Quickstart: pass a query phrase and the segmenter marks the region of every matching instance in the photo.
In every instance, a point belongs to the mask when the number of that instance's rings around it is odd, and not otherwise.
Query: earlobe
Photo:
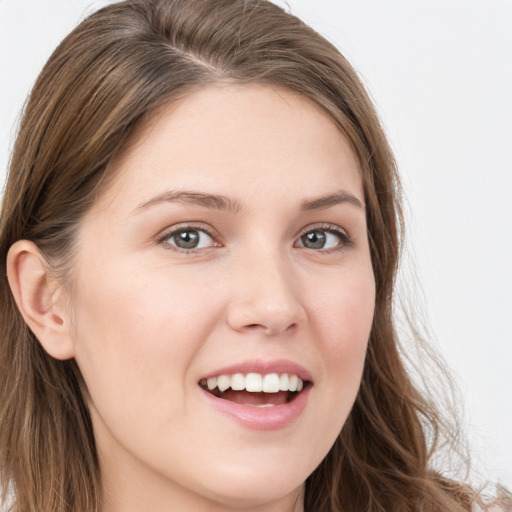
[[[62,302],[58,300],[59,290],[55,281],[51,275],[48,263],[34,243],[26,240],[20,240],[10,248],[7,259],[7,275],[10,287],[17,305],[25,321],[48,354],[57,359],[68,359],[74,357],[74,346],[69,327],[70,322]]]

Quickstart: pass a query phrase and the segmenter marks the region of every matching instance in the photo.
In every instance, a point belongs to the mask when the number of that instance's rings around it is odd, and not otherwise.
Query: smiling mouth
[[[239,373],[231,375],[221,375],[207,379],[200,379],[199,386],[215,397],[243,405],[249,405],[262,408],[283,405],[291,402],[305,389],[311,386],[310,381],[304,381],[296,375],[285,373],[280,374],[276,373],[266,374],[252,373],[244,374]]]

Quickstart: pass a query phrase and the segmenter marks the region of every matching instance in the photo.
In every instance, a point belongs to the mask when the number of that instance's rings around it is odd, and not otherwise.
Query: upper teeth
[[[230,388],[237,391],[244,390],[251,392],[257,392],[276,393],[280,391],[289,391],[293,392],[302,390],[304,385],[303,380],[296,375],[292,374],[281,374],[273,373],[264,375],[256,373],[251,373],[245,374],[238,373],[231,375],[221,375],[217,377],[213,377],[201,382],[207,386],[209,390],[213,390],[217,388],[222,392]]]

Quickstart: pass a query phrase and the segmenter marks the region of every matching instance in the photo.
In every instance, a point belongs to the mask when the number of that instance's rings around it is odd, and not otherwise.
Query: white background
[[[474,449],[476,470],[485,477],[512,486],[512,297],[512,232],[511,227],[512,157],[512,0],[289,0],[291,9],[340,48],[359,72],[373,97],[398,159],[408,203],[408,238],[422,285],[426,308],[435,342],[452,367],[464,395],[469,434]],[[37,74],[54,47],[85,14],[106,3],[87,0],[0,0],[0,173],[3,182],[18,112]]]

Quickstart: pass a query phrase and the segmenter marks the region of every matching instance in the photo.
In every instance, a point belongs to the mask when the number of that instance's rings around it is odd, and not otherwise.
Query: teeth
[[[244,390],[246,386],[246,380],[244,376],[245,375],[238,373],[240,374],[236,374],[231,377],[231,388],[234,390]]]
[[[218,381],[217,386],[221,392],[222,392],[231,387],[231,378],[226,375],[222,375],[218,377]]]
[[[279,387],[280,381],[279,377],[277,373],[272,373],[274,374],[269,374],[264,376],[263,381],[263,392],[270,393],[275,393],[279,392]]]
[[[295,375],[291,375],[289,381],[289,391],[295,392],[297,390],[298,382],[298,377]]]
[[[262,376],[259,374],[253,373],[249,373],[246,377],[246,385],[245,387],[248,392],[262,392],[263,390],[263,383]]]
[[[201,381],[201,385],[211,391],[217,388],[222,392],[230,388],[236,391],[240,391],[245,390],[249,392],[255,392],[276,393],[280,391],[301,392],[304,386],[304,382],[297,375],[291,374],[281,374],[273,373],[264,375],[256,373],[249,373],[245,375],[239,373],[232,375],[222,375]]]

